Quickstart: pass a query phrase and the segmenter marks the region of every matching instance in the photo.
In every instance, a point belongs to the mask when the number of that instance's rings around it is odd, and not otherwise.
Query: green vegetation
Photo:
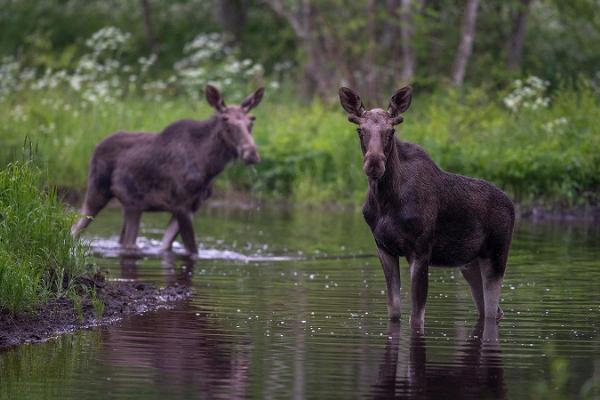
[[[518,87],[501,99],[490,97],[483,90],[472,89],[465,93],[451,90],[432,94],[416,92],[413,103],[398,131],[400,138],[422,145],[437,163],[447,170],[490,180],[505,189],[516,199],[523,202],[537,201],[573,205],[597,203],[600,186],[600,133],[594,115],[600,115],[598,96],[589,88],[582,86],[575,89],[560,89],[551,95],[541,94],[534,98],[518,98]],[[257,196],[286,197],[305,202],[335,201],[358,204],[364,196],[366,181],[361,169],[361,154],[354,129],[337,104],[326,105],[317,101],[307,105],[279,92],[267,92],[265,102],[253,112],[257,115],[255,133],[263,161],[253,169],[240,165],[228,169],[224,177],[217,179],[222,188],[249,191]],[[131,97],[106,103],[82,104],[72,92],[55,90],[39,93],[25,93],[0,103],[0,118],[5,122],[0,128],[4,144],[0,150],[0,162],[7,163],[19,156],[25,136],[37,147],[36,160],[40,167],[49,171],[47,178],[50,185],[82,192],[85,188],[89,160],[95,145],[110,133],[119,130],[140,130],[156,132],[177,119],[187,117],[202,119],[213,113],[203,99],[196,101],[178,97],[156,100]],[[547,106],[533,106],[543,98]],[[511,109],[501,100],[509,101]]]
[[[20,158],[24,141],[30,140],[37,150],[36,163],[48,172],[48,185],[83,192],[88,162],[96,143],[117,130],[158,131],[181,117],[204,118],[211,114],[201,92],[208,82],[218,86],[232,104],[260,85],[266,86],[266,98],[257,113],[256,134],[263,162],[252,170],[238,165],[218,179],[222,188],[249,191],[255,196],[284,197],[303,202],[335,201],[359,204],[367,183],[361,171],[360,152],[353,126],[347,122],[336,98],[337,89],[341,83],[357,89],[371,106],[384,106],[393,90],[408,81],[414,86],[414,103],[399,131],[400,138],[422,145],[437,163],[447,170],[487,179],[499,185],[518,201],[568,205],[597,204],[600,199],[600,134],[596,121],[600,111],[600,78],[598,64],[600,25],[593,0],[561,1],[556,0],[488,2],[442,0],[434,2],[388,1],[384,2],[310,1],[177,0],[172,2],[53,0],[46,2],[0,0],[4,11],[0,17],[0,167]],[[468,25],[476,32],[473,48],[464,48]],[[478,12],[467,21],[467,8],[474,3]],[[310,14],[312,24],[302,19]]]
[[[85,250],[82,244],[71,236],[69,230],[72,219],[64,210],[54,191],[44,192],[40,190],[40,172],[29,163],[12,163],[0,173],[0,310],[13,313],[30,310],[53,297],[77,297],[76,282],[83,272]]]

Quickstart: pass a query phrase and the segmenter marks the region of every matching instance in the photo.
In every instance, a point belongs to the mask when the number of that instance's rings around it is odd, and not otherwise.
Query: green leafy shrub
[[[41,176],[40,171],[29,163],[12,163],[0,172],[0,311],[17,312],[30,309],[54,296],[55,297],[75,295],[74,281],[83,273],[84,255],[84,246],[70,235],[71,215],[65,213],[63,205],[52,190],[45,192],[40,190]]]
[[[404,123],[396,129],[400,138],[423,146],[437,164],[446,170],[489,180],[505,190],[518,201],[558,203],[566,205],[597,204],[600,199],[600,129],[595,116],[600,114],[599,95],[586,85],[556,89],[542,108],[523,107],[513,110],[504,105],[501,92],[495,98],[487,91],[475,88],[464,92],[449,90],[427,93],[416,92]],[[362,168],[360,148],[353,124],[349,123],[338,104],[308,103],[299,102],[293,94],[282,89],[277,92],[267,90],[264,103],[252,112],[257,116],[254,132],[263,161],[253,169],[237,164],[216,181],[223,187],[252,192],[258,196],[281,197],[312,203],[327,201],[357,204],[363,199],[367,184]],[[41,92],[24,91],[0,101],[0,118],[5,122],[0,127],[0,163],[6,164],[16,159],[27,136],[37,148],[36,164],[49,171],[48,184],[82,192],[85,188],[89,160],[96,144],[109,134],[121,130],[158,132],[170,123],[181,118],[204,119],[214,112],[202,99],[196,101],[187,97],[169,96],[159,101],[135,95],[105,103],[83,106],[77,97],[58,89]],[[228,105],[242,100],[243,94],[225,95]]]

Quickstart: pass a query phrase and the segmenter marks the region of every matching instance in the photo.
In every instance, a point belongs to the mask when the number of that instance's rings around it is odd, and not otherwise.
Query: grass
[[[447,91],[430,94],[416,93],[411,107],[398,131],[401,138],[422,145],[439,165],[449,171],[487,179],[506,190],[516,201],[568,205],[598,204],[600,197],[600,130],[596,116],[600,114],[599,98],[590,88],[582,87],[556,90],[547,108],[529,109],[513,112],[506,108],[498,97],[491,97],[485,90],[473,89],[463,93]],[[362,201],[366,188],[366,180],[361,169],[361,154],[354,126],[348,122],[338,104],[300,103],[289,94],[267,93],[265,101],[254,112],[257,116],[255,134],[263,162],[251,170],[237,164],[217,180],[222,187],[248,191],[258,196],[285,198],[306,203],[329,201],[357,204]],[[0,126],[0,162],[5,164],[19,157],[26,136],[37,147],[37,164],[48,171],[47,179],[50,185],[84,191],[89,159],[96,144],[107,135],[118,130],[159,131],[171,122],[184,117],[203,119],[213,113],[203,100],[197,102],[181,97],[168,97],[160,101],[148,100],[135,96],[107,104],[85,105],[73,93],[57,90],[43,92],[23,92],[0,102],[0,117],[5,123]]]
[[[76,280],[83,274],[85,249],[82,244],[70,235],[70,227],[73,217],[65,212],[63,205],[52,190],[47,192],[40,190],[41,174],[37,168],[30,163],[15,162],[0,171],[0,311],[15,313],[30,310],[54,297],[68,296],[77,299]]]

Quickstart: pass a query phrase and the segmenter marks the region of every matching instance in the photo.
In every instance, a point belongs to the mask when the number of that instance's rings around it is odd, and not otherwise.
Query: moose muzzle
[[[385,158],[384,154],[380,153],[376,153],[366,152],[364,159],[363,169],[366,175],[370,178],[376,180],[380,179],[383,175],[385,171]]]
[[[248,165],[256,164],[260,162],[260,156],[257,149],[255,145],[245,145],[247,146],[242,146],[241,151],[241,157],[244,163]]]

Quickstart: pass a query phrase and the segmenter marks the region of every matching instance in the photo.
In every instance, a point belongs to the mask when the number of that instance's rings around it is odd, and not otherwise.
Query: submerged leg
[[[378,247],[378,255],[383,268],[387,287],[387,297],[388,315],[391,320],[399,320],[400,316],[401,300],[400,301],[401,286],[399,266],[399,257],[391,255],[384,250]]]
[[[475,304],[480,317],[481,318],[485,317],[484,297],[483,290],[483,286],[480,268],[479,267],[479,260],[477,259],[467,265],[460,268],[461,273],[470,286],[472,297]]]

